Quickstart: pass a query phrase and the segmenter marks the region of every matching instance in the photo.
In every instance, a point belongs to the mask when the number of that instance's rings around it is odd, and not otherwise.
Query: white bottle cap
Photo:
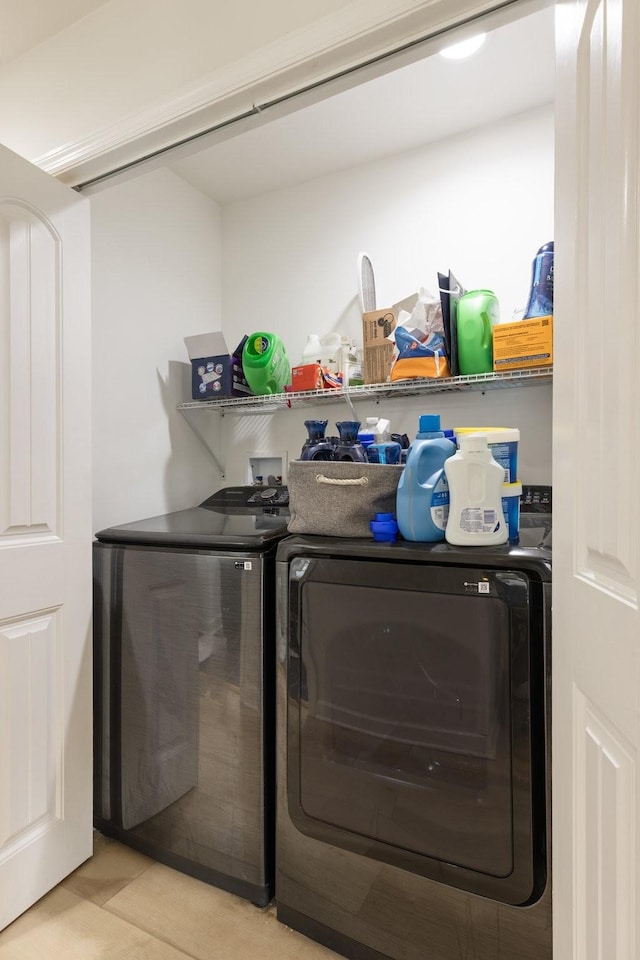
[[[460,451],[464,454],[482,453],[488,451],[488,436],[485,434],[477,433],[475,434],[463,434],[459,436]]]

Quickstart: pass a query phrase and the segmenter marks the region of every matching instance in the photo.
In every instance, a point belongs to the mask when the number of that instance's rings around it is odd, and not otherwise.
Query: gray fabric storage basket
[[[290,518],[288,528],[289,533],[312,534],[342,537],[372,537],[370,522],[378,512],[396,513],[396,490],[404,466],[362,463],[347,461],[292,461],[289,466],[288,481]]]

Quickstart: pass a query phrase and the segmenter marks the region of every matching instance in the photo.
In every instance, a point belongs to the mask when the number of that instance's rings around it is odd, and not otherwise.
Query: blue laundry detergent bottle
[[[449,507],[449,491],[444,469],[444,462],[456,453],[455,443],[445,437],[440,427],[440,417],[436,415],[424,415],[419,417],[419,430],[408,451],[406,464],[398,485],[396,511],[398,528],[403,538],[408,541],[435,542],[444,540]]]
[[[553,315],[554,279],[554,242],[552,241],[543,245],[538,251],[532,265],[532,274],[530,294],[524,315],[524,319],[528,319],[543,316]]]

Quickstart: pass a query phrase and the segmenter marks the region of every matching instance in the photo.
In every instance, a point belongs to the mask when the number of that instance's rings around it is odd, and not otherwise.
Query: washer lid
[[[130,544],[184,547],[207,549],[218,546],[225,549],[236,548],[249,550],[263,549],[287,535],[288,510],[284,508],[247,508],[230,513],[209,505],[195,507],[107,528],[96,533],[96,538],[103,542]]]

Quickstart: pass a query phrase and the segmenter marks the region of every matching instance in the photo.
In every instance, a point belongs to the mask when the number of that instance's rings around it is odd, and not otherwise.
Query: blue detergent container
[[[543,245],[538,251],[532,265],[532,274],[530,294],[524,315],[524,319],[553,315],[554,279],[554,242],[552,241]]]
[[[325,438],[325,432],[328,420],[305,420],[304,423],[308,433],[308,437],[303,446],[300,457],[302,461],[317,460],[326,461],[334,459],[333,452],[333,444]]]
[[[456,444],[446,437],[440,427],[440,417],[436,415],[424,415],[419,418],[419,430],[408,451],[406,465],[398,484],[396,513],[399,531],[405,540],[420,542],[435,542],[444,540],[449,506],[449,492],[444,470],[444,462],[456,453]]]
[[[336,423],[340,436],[339,440],[334,449],[334,459],[337,461],[347,461],[366,462],[367,460],[364,447],[360,442],[358,438],[358,432],[361,425],[359,421],[343,421]]]

